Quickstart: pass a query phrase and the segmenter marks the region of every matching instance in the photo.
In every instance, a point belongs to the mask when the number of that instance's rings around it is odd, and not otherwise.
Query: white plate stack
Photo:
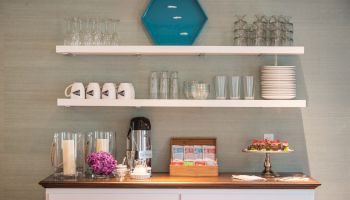
[[[295,66],[263,66],[261,69],[261,90],[262,98],[267,99],[294,99],[296,96],[296,75]]]

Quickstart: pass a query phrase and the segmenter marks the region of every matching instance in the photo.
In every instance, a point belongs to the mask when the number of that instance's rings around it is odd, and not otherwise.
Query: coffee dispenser
[[[130,169],[133,170],[135,166],[135,161],[138,160],[144,160],[149,168],[151,167],[152,150],[151,141],[151,125],[150,120],[144,117],[136,117],[132,119],[131,120],[130,125],[127,137],[126,153],[127,159],[127,164]]]

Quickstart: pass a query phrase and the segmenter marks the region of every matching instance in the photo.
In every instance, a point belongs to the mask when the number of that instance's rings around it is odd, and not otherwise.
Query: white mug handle
[[[71,88],[72,87],[74,83],[72,84],[70,84],[70,85],[66,87],[65,91],[65,95],[66,97],[70,97],[71,95],[67,93],[70,87]]]

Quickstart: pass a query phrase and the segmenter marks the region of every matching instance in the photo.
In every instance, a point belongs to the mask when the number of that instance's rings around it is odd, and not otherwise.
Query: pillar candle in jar
[[[97,139],[96,142],[96,152],[101,152],[101,151],[105,152],[109,152],[109,139]]]
[[[63,140],[63,175],[71,176],[76,174],[76,170],[75,153],[75,147],[74,140]]]

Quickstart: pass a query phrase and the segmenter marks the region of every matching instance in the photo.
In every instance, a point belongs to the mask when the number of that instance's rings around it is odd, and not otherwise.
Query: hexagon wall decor
[[[152,0],[149,4],[142,17],[142,21],[144,25],[150,36],[155,44],[160,45],[192,45],[202,29],[208,19],[198,0]]]

